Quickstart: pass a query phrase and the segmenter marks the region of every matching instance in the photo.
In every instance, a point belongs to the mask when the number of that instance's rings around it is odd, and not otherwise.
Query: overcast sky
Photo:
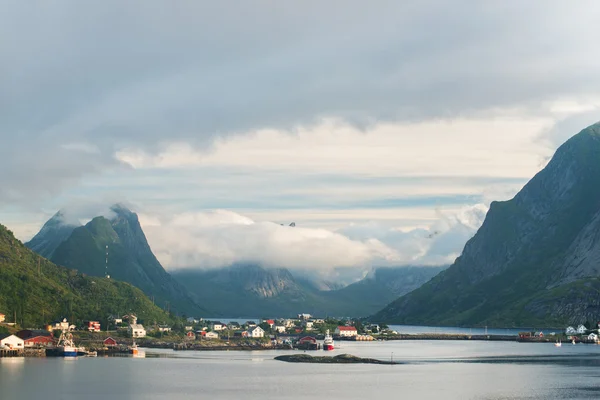
[[[596,50],[600,31],[600,4],[596,1],[314,1],[97,1],[14,2],[4,0],[0,17],[0,221],[26,241],[58,208],[126,201],[139,213],[151,245],[167,267],[217,266],[243,260],[294,267],[356,266],[391,263],[438,263],[451,261],[482,222],[489,201],[509,198],[545,164],[561,142],[600,118],[600,53]],[[294,221],[298,229],[280,227]]]

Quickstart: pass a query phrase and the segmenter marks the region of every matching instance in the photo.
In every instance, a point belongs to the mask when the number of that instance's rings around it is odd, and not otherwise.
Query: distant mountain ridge
[[[397,297],[414,289],[433,277],[446,267],[411,267],[377,268],[369,277],[343,288],[330,288],[328,284],[326,289],[305,277],[296,277],[291,271],[281,268],[270,269],[253,264],[237,264],[227,268],[208,270],[188,270],[172,271],[173,277],[185,285],[194,298],[202,304],[211,304],[211,308],[217,315],[235,317],[278,316],[293,316],[302,312],[306,312],[317,315],[344,316],[358,317],[370,315]]]
[[[483,224],[474,237],[467,242],[461,255],[451,267],[420,288],[396,300],[371,318],[376,321],[410,324],[516,326],[557,325],[598,319],[600,312],[600,197],[600,124],[594,124],[571,138],[558,149],[549,164],[526,184],[512,200],[492,203]]]
[[[55,263],[92,276],[105,276],[106,272],[114,279],[127,282],[141,289],[160,306],[179,313],[208,316],[210,313],[191,299],[185,288],[172,278],[165,270],[153,254],[139,223],[137,215],[121,205],[114,205],[110,210],[115,214],[108,219],[102,215],[94,218],[84,226],[78,226],[67,224],[61,225],[62,213],[58,213],[45,224],[42,229],[26,246],[35,249]],[[106,266],[106,246],[108,246],[108,270]]]

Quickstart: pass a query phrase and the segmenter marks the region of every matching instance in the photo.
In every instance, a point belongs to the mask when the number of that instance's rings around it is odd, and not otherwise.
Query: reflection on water
[[[600,346],[586,345],[555,347],[551,344],[459,341],[401,341],[395,342],[342,342],[342,349],[329,354],[351,353],[359,356],[402,361],[406,365],[342,365],[294,364],[275,361],[273,357],[291,351],[180,351],[145,349],[145,358],[119,357],[78,358],[69,362],[60,358],[20,359],[0,359],[0,391],[2,399],[56,398],[61,399],[193,399],[204,398],[227,399],[312,399],[316,398],[349,399],[374,397],[436,399],[594,399],[600,396],[599,386]],[[320,355],[324,352],[309,352]]]

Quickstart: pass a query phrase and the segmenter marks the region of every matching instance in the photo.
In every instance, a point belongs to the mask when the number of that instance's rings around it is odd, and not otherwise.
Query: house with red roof
[[[107,347],[116,347],[117,345],[117,341],[111,337],[107,337],[103,342],[104,346]]]
[[[340,337],[353,337],[357,336],[358,333],[356,328],[352,326],[338,326],[335,330],[334,334]]]
[[[50,332],[43,330],[33,330],[25,329],[27,330],[22,330],[16,333],[16,336],[22,339],[25,347],[31,347],[48,346],[54,344],[55,340]]]

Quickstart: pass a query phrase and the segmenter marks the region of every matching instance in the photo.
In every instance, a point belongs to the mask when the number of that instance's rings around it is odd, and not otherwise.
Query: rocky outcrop
[[[393,365],[400,364],[402,362],[381,360],[369,358],[363,358],[347,354],[343,354],[331,357],[327,356],[313,356],[306,354],[295,354],[291,355],[283,355],[275,357],[275,360],[294,363],[308,363],[331,364],[372,364]]]

